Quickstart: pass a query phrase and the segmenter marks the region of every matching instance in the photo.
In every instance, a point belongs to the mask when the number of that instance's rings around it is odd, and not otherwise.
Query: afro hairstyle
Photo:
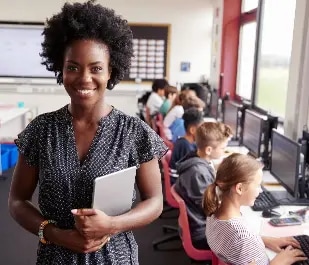
[[[84,3],[65,3],[60,13],[56,14],[46,21],[46,25],[42,34],[44,37],[42,44],[42,53],[40,53],[42,59],[42,64],[45,65],[47,70],[55,72],[58,84],[63,84],[63,61],[66,48],[75,40],[90,39],[104,43],[109,48],[111,76],[106,87],[111,90],[118,83],[122,80],[129,69],[131,64],[131,59],[133,56],[133,45],[132,41],[133,37],[132,32],[127,21],[116,15],[114,10],[106,8],[98,4],[92,0]]]

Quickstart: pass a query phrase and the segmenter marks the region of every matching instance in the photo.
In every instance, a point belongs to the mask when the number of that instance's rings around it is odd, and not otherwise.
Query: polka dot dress
[[[70,211],[76,208],[91,208],[93,187],[93,180],[97,177],[149,161],[155,157],[160,158],[166,153],[167,149],[160,137],[142,121],[138,118],[126,115],[120,111],[113,108],[111,112],[100,120],[98,129],[85,159],[81,164],[78,158],[71,116],[66,105],[57,111],[40,115],[31,122],[15,141],[20,151],[24,156],[28,164],[39,168],[39,207],[45,219],[56,220],[58,228],[67,229],[74,229],[74,218]],[[67,265],[72,264],[91,265],[104,264],[109,265],[138,264],[138,248],[132,232],[128,231],[113,236],[108,244],[99,251],[87,254],[78,254],[53,244],[45,245],[39,243],[37,255],[37,265]]]

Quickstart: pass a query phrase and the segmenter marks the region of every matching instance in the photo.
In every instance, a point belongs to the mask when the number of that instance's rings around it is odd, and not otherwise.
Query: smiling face
[[[105,44],[92,40],[76,40],[66,50],[64,55],[63,76],[63,83],[66,90],[70,97],[73,104],[84,105],[94,105],[97,103],[101,104],[111,72],[109,66],[109,52],[107,47]]]

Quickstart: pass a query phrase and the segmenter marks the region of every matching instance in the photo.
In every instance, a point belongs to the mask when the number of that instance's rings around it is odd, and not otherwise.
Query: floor
[[[11,265],[31,265],[35,264],[36,256],[37,237],[36,237],[22,229],[15,221],[13,221],[8,212],[7,201],[12,174],[13,170],[12,169],[4,173],[6,180],[0,180],[0,207],[1,211],[0,216],[0,264]],[[178,265],[184,265],[191,264],[191,262],[184,252],[179,241],[169,242],[164,247],[165,250],[155,251],[152,246],[152,241],[164,235],[161,228],[162,224],[177,225],[177,218],[165,218],[163,219],[159,219],[144,228],[135,231],[135,235],[139,246],[139,257],[140,265],[169,265],[173,264]],[[166,213],[166,217],[170,217],[177,216],[177,211]]]

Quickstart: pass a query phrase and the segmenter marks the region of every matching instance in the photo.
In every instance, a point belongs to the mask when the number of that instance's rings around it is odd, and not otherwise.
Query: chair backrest
[[[161,122],[159,123],[163,124],[163,117],[162,113],[158,113],[157,116],[157,122]]]
[[[169,163],[171,158],[171,154],[172,154],[171,150],[168,150],[164,157],[161,159],[162,167],[163,165],[164,181],[164,186],[165,198],[169,206],[173,207],[174,208],[178,208],[178,204],[174,198],[171,193],[171,183],[169,169]]]
[[[211,250],[204,250],[196,249],[192,244],[192,243],[189,224],[186,206],[184,201],[176,191],[174,187],[172,185],[171,190],[172,196],[174,197],[178,204],[179,208],[179,215],[178,220],[179,228],[181,229],[180,234],[182,240],[182,244],[187,255],[191,258],[195,260],[199,260],[202,261],[207,260],[211,260],[213,265],[218,265],[218,260],[217,258]]]
[[[151,116],[149,107],[145,106],[145,117],[146,115],[145,119],[146,123],[151,127]]]
[[[159,135],[163,140],[164,142],[170,150],[173,150],[174,144],[173,145],[172,141],[168,140],[164,132],[163,125],[164,124],[158,121],[156,123],[158,130]]]

